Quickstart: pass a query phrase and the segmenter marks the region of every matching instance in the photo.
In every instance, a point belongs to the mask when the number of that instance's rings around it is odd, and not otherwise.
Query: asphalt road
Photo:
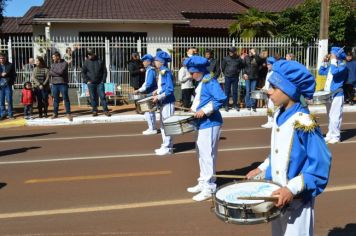
[[[175,154],[167,157],[155,157],[153,150],[159,147],[161,140],[160,135],[144,136],[140,134],[146,127],[145,122],[132,123],[46,127],[29,127],[2,129],[0,135],[0,235],[52,236],[71,235],[200,235],[208,236],[219,235],[270,235],[270,224],[246,225],[227,224],[217,218],[211,210],[212,201],[198,203],[191,200],[192,195],[184,189],[195,184],[198,173],[198,164],[195,154],[194,133],[174,137]],[[315,235],[341,236],[348,235],[356,235],[356,114],[349,113],[344,116],[342,143],[330,146],[333,156],[331,176],[327,191],[317,198],[315,208]],[[218,174],[245,174],[264,159],[269,151],[270,130],[259,128],[266,118],[260,117],[226,118],[219,146],[219,153],[217,165]],[[320,115],[319,122],[324,132],[326,131],[326,120],[324,115]],[[219,179],[218,184],[224,184],[227,180]]]

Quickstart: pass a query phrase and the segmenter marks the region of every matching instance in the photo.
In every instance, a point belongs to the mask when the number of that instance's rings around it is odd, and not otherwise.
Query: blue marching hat
[[[184,60],[183,65],[187,68],[190,73],[204,73],[208,72],[206,67],[210,65],[210,62],[204,57],[198,56],[194,55],[196,56],[192,56]]]
[[[332,47],[330,53],[336,55],[337,58],[343,60],[347,59],[346,58],[346,53],[345,53],[343,48],[337,47]]]
[[[273,57],[268,57],[267,60],[267,64],[269,64],[273,65],[277,60]]]
[[[166,63],[171,62],[172,60],[170,55],[166,52],[162,51],[158,51],[156,54],[156,55],[154,59],[154,60],[159,61],[165,64]]]
[[[144,55],[141,59],[143,61],[152,61],[150,62],[154,61],[154,57],[150,54],[148,54]]]
[[[305,66],[295,61],[279,60],[273,64],[272,69],[273,73],[269,79],[269,82],[274,86],[280,89],[292,99],[295,101],[299,101],[301,95],[308,99],[312,99],[315,89],[316,84],[313,75],[309,72]]]

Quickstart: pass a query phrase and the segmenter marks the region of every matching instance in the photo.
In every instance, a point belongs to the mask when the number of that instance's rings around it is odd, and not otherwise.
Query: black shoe
[[[42,112],[40,115],[39,113],[39,118],[43,118]]]
[[[225,106],[225,111],[228,112],[229,111],[229,107],[227,106]]]
[[[51,119],[55,119],[58,118],[58,114],[53,114],[51,117]]]
[[[349,105],[353,106],[351,105],[354,105],[354,101],[350,101],[349,104]]]
[[[250,111],[251,109],[251,107],[246,108]]]
[[[47,113],[44,113],[44,118],[48,118],[48,117]]]
[[[93,111],[92,114],[93,117],[98,116],[98,115],[97,111]]]
[[[104,115],[108,117],[111,117],[111,113],[109,111],[105,111],[107,112],[104,112]]]
[[[256,108],[253,108],[253,112],[257,112]]]
[[[236,105],[234,108],[237,109],[235,110],[239,112],[240,111],[240,107]]]

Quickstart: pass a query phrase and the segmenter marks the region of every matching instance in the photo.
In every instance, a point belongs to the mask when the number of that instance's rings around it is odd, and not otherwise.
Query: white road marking
[[[143,153],[116,155],[95,156],[79,157],[56,158],[50,159],[27,160],[25,161],[4,161],[0,162],[0,165],[23,164],[41,163],[52,162],[68,161],[85,160],[108,159],[124,158],[135,157],[152,157],[156,155],[152,152],[153,153]],[[268,149],[271,147],[266,145],[264,146],[251,146],[245,147],[229,148],[225,148],[219,149],[219,152],[227,152],[244,151],[251,150],[264,149]],[[192,150],[188,151],[180,152],[173,154],[176,155],[191,154],[195,154],[196,152],[195,150]],[[345,141],[337,144],[331,145],[328,146],[341,145],[352,144],[356,143],[356,139],[355,141]],[[164,157],[159,157],[162,158],[172,158],[168,156]]]
[[[117,134],[115,135],[105,135],[85,136],[66,137],[50,138],[25,138],[21,139],[21,138],[5,140],[0,140],[0,143],[7,143],[26,142],[36,142],[53,141],[57,141],[76,140],[93,139],[106,138],[110,138],[131,137],[145,137],[141,134]],[[259,127],[252,127],[248,128],[240,128],[226,129],[222,129],[222,132],[246,131],[266,130],[265,128]],[[343,125],[356,125],[356,123],[352,122],[348,123],[343,123]],[[326,126],[329,124],[322,124],[319,126]]]
[[[6,219],[28,217],[48,216],[55,215],[74,214],[96,212],[101,212],[118,210],[133,209],[153,207],[169,206],[176,205],[180,205],[197,203],[190,198],[188,199],[182,199],[168,200],[145,202],[137,203],[121,204],[102,206],[79,208],[56,209],[50,210],[45,210],[22,212],[4,213],[0,214],[0,219]],[[335,186],[326,188],[325,193],[330,192],[341,191],[354,190],[356,189],[356,185],[346,185],[344,186]]]

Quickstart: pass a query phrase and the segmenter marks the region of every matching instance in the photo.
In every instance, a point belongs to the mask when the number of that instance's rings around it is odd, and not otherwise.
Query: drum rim
[[[163,121],[164,126],[171,126],[183,123],[184,120],[184,124],[186,122],[194,121],[195,119],[193,115],[191,116],[190,116],[184,119],[178,121],[168,122],[170,123],[165,123],[166,120],[170,118],[170,117],[169,117],[164,120]],[[176,116],[186,116],[184,115],[173,115]],[[170,116],[172,117],[174,116]]]
[[[224,204],[224,203],[229,205],[232,206],[238,207],[243,206],[253,206],[261,204],[261,203],[242,204],[230,203],[223,200],[219,199],[216,197],[216,193],[221,189],[228,186],[238,183],[255,182],[271,183],[276,185],[280,187],[282,187],[282,185],[274,182],[270,180],[244,180],[240,181],[236,181],[225,184],[217,188],[215,192],[213,194],[213,201],[215,200],[216,202]]]

